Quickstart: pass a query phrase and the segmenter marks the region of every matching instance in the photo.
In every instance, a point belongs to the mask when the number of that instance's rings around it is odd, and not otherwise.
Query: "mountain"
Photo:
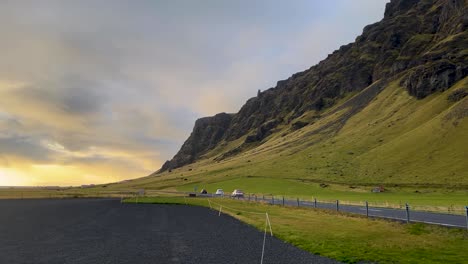
[[[223,113],[197,120],[192,133],[172,160],[166,162],[156,174],[166,172],[196,163],[205,165],[218,164],[232,176],[260,175],[264,176],[285,175],[314,179],[325,179],[338,182],[394,182],[448,184],[455,180],[459,183],[468,184],[468,152],[468,62],[468,0],[393,0],[387,4],[384,17],[380,22],[365,27],[362,34],[352,43],[342,46],[318,64],[285,80],[278,81],[276,86],[259,93],[244,104],[238,113],[232,114]]]

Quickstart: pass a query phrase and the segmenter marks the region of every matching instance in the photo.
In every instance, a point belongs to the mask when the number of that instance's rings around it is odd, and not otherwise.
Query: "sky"
[[[190,133],[196,119],[221,112],[236,113],[247,99],[256,95],[258,89],[264,90],[274,86],[276,82],[314,65],[340,46],[354,41],[364,26],[382,20],[386,0],[296,0],[290,1],[268,0],[198,0],[121,1],[117,0],[3,0],[0,6],[0,186],[24,185],[61,186],[104,183],[145,176],[157,170],[165,160],[172,158]]]

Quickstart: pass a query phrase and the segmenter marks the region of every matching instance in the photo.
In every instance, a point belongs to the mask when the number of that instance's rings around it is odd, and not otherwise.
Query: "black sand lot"
[[[263,238],[263,233],[226,215],[217,216],[217,213],[206,208],[175,205],[153,205],[121,204],[119,200],[97,199],[71,199],[67,200],[0,200],[0,263],[87,263],[260,263]],[[283,242],[275,238],[267,237],[265,252],[264,263],[337,263],[321,256],[315,256]]]

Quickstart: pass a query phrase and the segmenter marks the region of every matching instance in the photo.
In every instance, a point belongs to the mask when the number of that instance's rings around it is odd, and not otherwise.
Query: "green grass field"
[[[418,210],[440,212],[456,214],[464,214],[468,195],[468,191],[458,190],[420,189],[416,193],[413,188],[391,188],[382,193],[371,193],[372,186],[352,186],[336,184],[329,184],[324,188],[318,183],[291,179],[252,177],[240,177],[235,179],[207,182],[202,182],[185,183],[175,188],[166,188],[166,183],[175,184],[181,181],[178,178],[172,181],[162,178],[155,182],[153,178],[148,178],[153,184],[139,184],[135,186],[130,183],[124,187],[120,185],[114,186],[110,185],[106,187],[98,186],[86,189],[74,188],[59,190],[50,190],[39,188],[28,188],[0,189],[0,199],[43,198],[72,198],[95,197],[126,197],[131,196],[139,190],[143,188],[148,196],[175,195],[173,194],[165,194],[164,190],[189,192],[193,192],[196,186],[198,191],[204,188],[213,193],[221,187],[227,194],[236,189],[242,189],[248,194],[254,194],[258,196],[264,195],[268,196],[273,195],[279,199],[283,196],[287,198],[298,198],[311,201],[315,198],[319,201],[334,201],[338,199],[343,204],[364,204],[366,200],[372,206],[403,208],[405,203],[409,203],[413,210]],[[164,188],[159,188],[160,184]]]
[[[24,188],[18,187],[13,188],[4,188],[0,189],[0,199],[27,199],[50,198],[76,198],[99,197],[121,197],[122,192],[101,190],[89,190],[78,188],[55,189],[35,188],[28,187]]]
[[[216,210],[219,205],[224,206],[222,211],[263,231],[265,223],[265,216],[257,213],[268,212],[271,222],[274,235],[279,238],[307,251],[349,263],[356,263],[360,261],[365,261],[383,263],[465,263],[468,258],[468,231],[459,229],[451,229],[421,224],[405,224],[381,220],[377,220],[325,210],[275,206],[225,199],[211,199],[212,203]],[[150,197],[148,198],[139,198],[139,203],[153,203],[186,204],[209,207],[208,200],[204,198],[162,197]],[[125,202],[135,202],[135,200],[129,199]]]

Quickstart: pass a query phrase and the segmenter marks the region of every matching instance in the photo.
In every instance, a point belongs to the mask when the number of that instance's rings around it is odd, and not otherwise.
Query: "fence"
[[[373,218],[383,218],[406,222],[419,222],[439,225],[451,227],[466,228],[468,229],[468,205],[463,210],[463,214],[458,215],[439,213],[417,210],[407,203],[405,203],[403,208],[397,208],[376,206],[366,201],[359,203],[349,203],[336,200],[318,200],[316,197],[309,200],[297,198],[293,199],[282,196],[266,195],[261,195],[259,196],[250,194],[243,197],[234,197],[237,199],[252,202],[259,202],[273,205],[301,207],[315,208],[338,211],[362,215]],[[203,197],[214,197],[213,195],[207,194]]]
[[[401,203],[397,206],[391,206],[387,203],[372,203],[365,201],[359,203],[346,201],[334,200],[319,200],[316,198],[306,199],[269,195],[252,195],[250,194],[240,199],[249,201],[266,203],[274,205],[317,208],[340,211],[363,215],[370,217],[384,218],[408,222],[419,222],[454,227],[468,228],[468,206],[463,208],[449,207],[448,213],[439,213],[431,212],[435,207],[412,206],[411,204]],[[40,189],[16,190],[3,190],[0,194],[0,198],[13,198],[17,199],[28,198],[91,198],[95,197],[118,198],[122,199],[127,197],[150,196],[160,196],[164,195],[173,196],[184,196],[190,194],[186,192],[150,190],[138,190],[118,191],[108,190],[92,191],[61,188],[57,190]],[[206,197],[213,197],[213,194],[197,194],[197,196]]]

